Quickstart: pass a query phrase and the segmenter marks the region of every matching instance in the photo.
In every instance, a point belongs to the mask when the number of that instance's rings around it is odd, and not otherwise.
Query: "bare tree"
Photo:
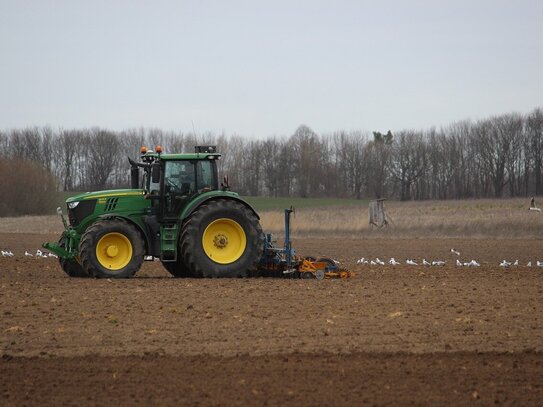
[[[540,196],[543,192],[543,186],[542,184],[543,176],[542,172],[543,168],[543,109],[538,108],[528,115],[526,122],[526,130],[529,141],[529,148],[530,154],[533,164],[533,173],[535,180],[535,194]]]
[[[411,187],[419,178],[423,173],[426,167],[426,147],[421,134],[413,131],[403,131],[396,134],[395,139],[392,145],[392,150],[390,166],[390,170],[392,175],[399,185],[400,189],[400,200],[411,200]]]

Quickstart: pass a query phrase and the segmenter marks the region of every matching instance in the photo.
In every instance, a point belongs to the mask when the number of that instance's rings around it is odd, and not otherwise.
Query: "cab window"
[[[190,196],[196,193],[196,186],[195,167],[193,162],[189,161],[166,161],[164,185],[166,192],[170,192],[179,195],[185,195]]]
[[[212,161],[197,161],[197,187],[199,193],[208,191],[214,189],[216,189],[215,185],[214,174],[214,167]]]

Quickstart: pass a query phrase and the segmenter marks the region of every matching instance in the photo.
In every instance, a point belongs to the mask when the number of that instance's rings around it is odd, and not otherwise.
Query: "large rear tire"
[[[249,272],[255,272],[262,255],[264,242],[264,236],[258,219],[252,211],[241,203],[234,200],[224,199],[218,199],[203,204],[195,210],[183,226],[180,244],[182,256],[192,275],[197,276],[219,278],[246,277]]]
[[[180,251],[178,251],[178,256],[177,261],[173,262],[162,262],[163,267],[175,278],[185,278],[192,277],[190,271],[184,262],[181,255]]]
[[[89,276],[80,264],[75,260],[68,260],[59,258],[59,262],[62,269],[69,277],[78,278],[88,278]],[[66,248],[67,238],[64,232],[60,238],[58,243],[60,247],[64,249]]]
[[[83,235],[80,242],[80,257],[82,266],[90,276],[97,278],[130,278],[139,270],[143,261],[144,247],[142,238],[138,230],[132,225],[120,219],[110,219],[97,222],[90,226]]]

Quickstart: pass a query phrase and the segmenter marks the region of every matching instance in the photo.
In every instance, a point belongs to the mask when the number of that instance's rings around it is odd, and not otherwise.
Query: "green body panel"
[[[229,191],[222,191],[211,191],[201,194],[197,196],[185,206],[186,207],[182,210],[179,218],[183,220],[189,216],[194,210],[204,202],[213,199],[221,198],[234,199],[241,202],[248,207],[254,212],[258,219],[260,218],[252,206],[242,199],[237,193]]]
[[[102,198],[128,196],[135,196],[142,195],[146,192],[142,189],[118,189],[114,190],[107,190],[91,192],[82,193],[82,194],[75,195],[66,199],[66,203],[75,202],[85,200]]]
[[[99,218],[117,217],[124,218],[134,223],[145,233],[145,229],[142,217],[148,211],[151,206],[151,201],[145,198],[144,191],[140,190],[122,189],[124,190],[112,190],[100,191],[78,195],[67,199],[67,203],[77,201],[95,199],[97,200],[94,212],[82,220],[81,223],[74,228],[77,233],[81,235],[87,228]]]

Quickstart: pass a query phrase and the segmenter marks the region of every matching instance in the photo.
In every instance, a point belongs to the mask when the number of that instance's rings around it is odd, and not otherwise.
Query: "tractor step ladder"
[[[177,236],[178,224],[173,224],[171,225],[161,225],[160,230],[160,236],[161,238],[160,243],[161,245],[160,260],[166,262],[172,262],[177,260]]]

